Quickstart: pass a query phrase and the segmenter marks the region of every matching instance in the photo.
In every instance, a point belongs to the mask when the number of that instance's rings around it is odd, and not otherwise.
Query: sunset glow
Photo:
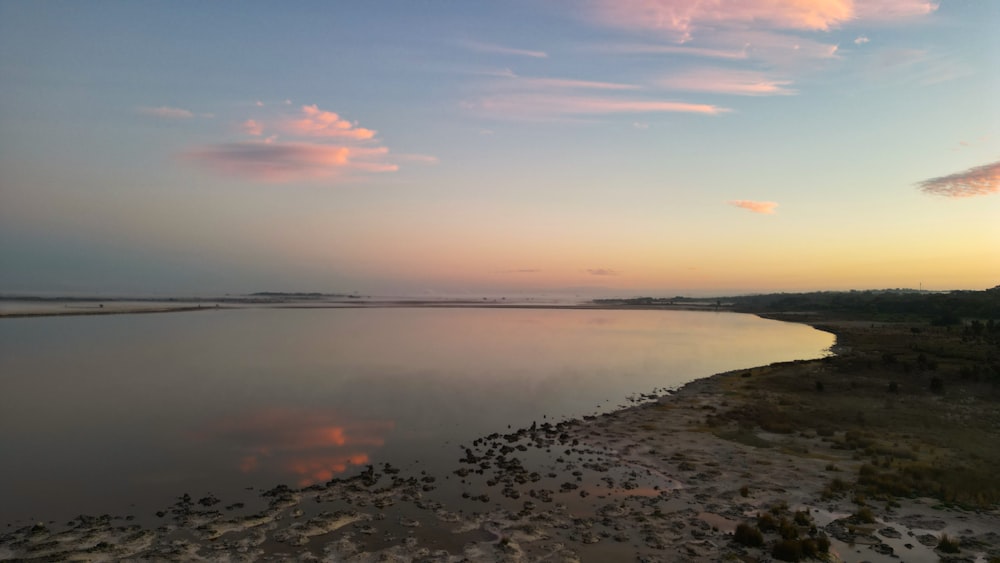
[[[1000,110],[994,99],[1000,90],[1000,3],[912,0],[587,0],[579,4],[520,2],[465,7],[417,5],[247,5],[237,15],[227,3],[193,7],[102,4],[79,10],[51,2],[3,3],[0,14],[0,284],[0,293],[219,294],[274,290],[389,295],[678,295],[920,286],[931,289],[982,289],[1000,284]]]

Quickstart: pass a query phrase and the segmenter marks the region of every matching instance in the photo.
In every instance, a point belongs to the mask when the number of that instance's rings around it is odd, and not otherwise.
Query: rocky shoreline
[[[445,475],[409,474],[389,465],[372,466],[354,476],[300,489],[279,487],[260,493],[259,503],[251,507],[184,495],[160,514],[162,524],[152,527],[137,525],[122,517],[79,517],[64,525],[38,524],[0,534],[0,559],[33,561],[78,560],[255,561],[312,560],[351,561],[761,561],[811,555],[831,561],[1000,561],[1000,509],[967,510],[923,497],[864,502],[850,485],[867,460],[844,446],[844,430],[774,432],[746,424],[738,415],[769,401],[781,401],[753,386],[768,376],[814,380],[830,369],[822,360],[785,363],[721,374],[688,384],[677,391],[611,414],[558,423],[538,422],[527,428],[489,435],[458,448],[454,470]],[[944,536],[953,538],[958,553],[948,553]],[[749,528],[760,535],[760,542],[744,534]],[[438,494],[439,488],[454,491],[454,498]]]

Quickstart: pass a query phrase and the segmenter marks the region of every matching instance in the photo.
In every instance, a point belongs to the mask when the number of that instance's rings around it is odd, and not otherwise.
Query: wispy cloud
[[[897,21],[901,19],[911,18],[929,15],[938,9],[940,3],[930,0],[871,0],[867,2],[852,2],[856,17],[863,20],[886,21]]]
[[[658,81],[659,85],[668,89],[741,95],[761,96],[766,95],[785,95],[796,94],[795,90],[788,88],[792,81],[773,78],[757,71],[708,68],[690,70],[666,77]]]
[[[638,90],[640,86],[633,84],[611,82],[567,79],[535,77],[518,77],[522,86],[543,88],[566,89],[612,90]]]
[[[961,198],[1000,193],[1000,161],[976,167],[954,174],[929,179],[916,183],[917,187],[928,194],[957,198]]]
[[[512,75],[494,81],[488,86],[489,94],[463,103],[464,107],[496,118],[537,120],[569,118],[587,116],[635,113],[653,113],[672,112],[717,115],[731,110],[713,105],[661,99],[648,95],[641,95],[642,86],[627,83],[546,77],[521,77]]]
[[[866,36],[860,36],[856,38],[855,38],[853,42],[857,45],[861,45],[870,42],[870,39]]]
[[[957,146],[951,148],[952,151],[956,151],[963,150],[970,147],[976,146],[989,140],[992,137],[989,135],[985,135],[971,141],[965,140],[961,140],[957,142]]]
[[[821,40],[783,32],[770,30],[752,29],[754,30],[736,30],[710,35],[708,39],[725,45],[740,44],[746,49],[749,59],[763,62],[772,68],[795,69],[804,66],[812,69],[821,62],[839,59],[839,45]]]
[[[547,58],[548,54],[544,51],[523,49],[489,43],[474,41],[466,41],[462,44],[471,49],[480,52],[536,58]]]
[[[778,205],[777,202],[745,200],[728,200],[726,203],[733,206],[751,211],[755,213],[764,214],[774,214]]]
[[[708,115],[718,115],[731,111],[727,108],[712,105],[664,100],[625,98],[592,97],[576,95],[560,95],[541,93],[523,93],[489,97],[467,103],[466,107],[481,110],[493,116],[502,118],[533,119],[637,113],[692,113]]]
[[[587,269],[586,272],[591,275],[596,276],[616,276],[620,275],[618,271],[606,268],[595,268],[593,269]]]
[[[871,79],[889,82],[896,84],[902,82],[923,85],[936,84],[969,75],[974,71],[965,63],[950,57],[934,53],[924,49],[891,48],[877,51],[871,54],[867,60],[867,74]]]
[[[429,165],[434,165],[439,164],[440,160],[438,157],[432,155],[418,154],[395,154],[394,159],[399,161],[403,161]]]
[[[591,3],[591,16],[603,24],[621,28],[657,31],[680,42],[689,41],[700,27],[745,25],[751,23],[763,24],[773,27],[804,30],[824,30],[848,20],[853,14],[849,2],[787,2],[779,3],[772,0],[746,0],[738,2],[704,2],[700,0],[596,0]]]
[[[195,113],[189,110],[185,109],[166,106],[161,106],[157,107],[142,107],[138,108],[139,113],[149,116],[166,119],[190,119],[195,117]]]
[[[622,28],[659,31],[681,41],[688,40],[701,29],[745,27],[750,24],[775,29],[807,31],[827,31],[857,19],[885,20],[926,15],[937,9],[936,3],[925,0],[869,0],[865,3],[849,0],[795,1],[756,0],[742,0],[730,2],[706,2],[702,0],[592,0],[589,4],[589,12],[592,18],[603,24]]]
[[[819,62],[838,58],[839,45],[830,42],[828,31],[858,25],[888,23],[896,24],[929,15],[937,9],[937,3],[927,0],[732,0],[725,1],[682,0],[589,0],[584,4],[583,15],[593,23],[630,32],[644,41],[596,48],[600,51],[624,54],[650,55],[655,54],[707,57],[738,61],[745,60],[766,64],[768,68],[794,69],[814,71]],[[650,37],[670,43],[666,44],[648,42]],[[863,43],[867,38],[859,37],[857,43]]]
[[[749,58],[746,49],[730,49],[692,46],[688,45],[676,45],[645,43],[626,43],[624,44],[600,46],[590,49],[598,52],[616,54],[655,55],[659,54],[676,55],[686,55],[698,57],[734,60],[743,60]]]

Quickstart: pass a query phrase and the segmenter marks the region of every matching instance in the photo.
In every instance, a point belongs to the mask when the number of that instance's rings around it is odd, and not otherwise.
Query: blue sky
[[[0,292],[99,292],[205,294],[267,290],[426,294],[573,291],[671,294],[915,286],[980,289],[1000,283],[1000,38],[1000,3],[967,0],[733,0],[709,4],[686,0],[468,3],[186,2],[0,2]]]

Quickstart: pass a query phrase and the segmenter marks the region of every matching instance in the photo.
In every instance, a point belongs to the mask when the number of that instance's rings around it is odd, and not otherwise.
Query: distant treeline
[[[776,294],[736,297],[728,299],[736,310],[750,312],[805,312],[812,311],[862,315],[866,317],[920,317],[939,325],[958,324],[964,318],[987,319],[1000,319],[1000,285],[991,289],[982,291],[954,291],[945,293],[877,291],[825,292],[795,294]]]
[[[640,297],[615,301],[620,304],[639,306],[683,306],[696,303],[703,305],[707,302],[732,310],[754,313],[799,312],[836,313],[841,315],[871,318],[921,318],[938,325],[958,324],[964,319],[1000,319],[1000,285],[991,289],[978,291],[925,292],[912,290],[880,290],[840,292],[832,291],[805,293],[784,293],[698,299],[679,297],[665,298]]]

